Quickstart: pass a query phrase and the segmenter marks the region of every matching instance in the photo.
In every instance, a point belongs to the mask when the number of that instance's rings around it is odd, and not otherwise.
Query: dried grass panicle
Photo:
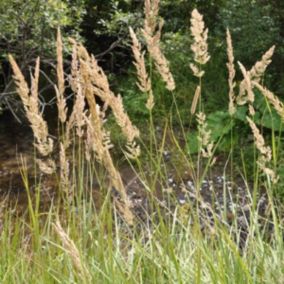
[[[229,31],[229,29],[228,28],[226,32],[227,50],[227,54],[228,58],[227,67],[229,75],[228,77],[229,91],[229,104],[228,111],[229,109],[229,114],[232,115],[236,112],[235,101],[235,96],[234,89],[236,85],[236,84],[234,81],[235,75],[236,73],[234,63],[234,57],[232,40],[231,35]]]
[[[85,120],[87,123],[87,140],[89,144],[90,149],[95,153],[95,157],[99,162],[103,164],[103,160],[105,155],[105,152],[108,152],[113,146],[110,139],[110,133],[106,131],[103,127],[103,123],[101,119],[100,118],[96,119],[92,116],[87,116],[86,115]],[[97,112],[99,112],[98,109]],[[95,123],[93,122],[96,121]]]
[[[205,30],[205,25],[203,20],[203,16],[199,13],[197,9],[192,10],[191,19],[191,33],[193,38],[193,42],[191,46],[191,48],[194,54],[194,60],[196,64],[190,64],[190,66],[195,76],[200,78],[204,75],[204,71],[201,70],[200,65],[204,65],[205,64],[209,61],[210,57],[208,53],[208,46],[207,42],[208,36],[208,31],[207,27]]]
[[[139,42],[135,33],[131,27],[129,29],[131,38],[132,40],[132,50],[134,57],[135,61],[133,63],[136,68],[138,80],[137,84],[139,88],[142,92],[146,93],[150,92],[152,88],[151,84],[151,80],[148,75],[146,68],[144,56],[145,52],[142,52],[142,48],[140,42]]]
[[[83,94],[81,82],[77,80],[77,84],[75,96],[75,101],[72,112],[66,124],[66,144],[65,148],[67,148],[69,145],[71,141],[70,140],[71,131],[75,126],[77,137],[82,138],[84,134],[84,126],[86,125],[85,116],[86,111],[85,108],[85,98]]]
[[[133,214],[130,209],[131,205],[127,195],[126,190],[122,181],[120,174],[115,167],[112,160],[109,150],[111,146],[109,138],[106,139],[106,134],[103,129],[99,116],[96,109],[95,114],[91,109],[91,116],[86,119],[88,127],[87,128],[87,142],[88,140],[87,158],[91,155],[90,151],[94,151],[95,155],[97,159],[104,167],[107,171],[109,176],[112,187],[119,193],[121,197],[121,201],[116,201],[119,210],[121,214],[125,220],[129,225],[133,225],[134,218]]]
[[[53,225],[55,231],[59,237],[62,242],[64,248],[71,259],[74,267],[77,271],[77,272],[81,274],[82,277],[86,277],[88,280],[92,280],[89,272],[87,268],[81,259],[79,251],[74,242],[63,229],[58,219]]]
[[[250,77],[252,81],[258,82],[262,79],[261,78],[264,74],[268,66],[272,61],[271,59],[273,55],[275,50],[275,46],[272,46],[262,57],[260,61],[256,62],[255,64],[249,72]]]
[[[244,86],[245,92],[243,96],[237,98],[239,102],[239,104],[244,105],[242,104],[248,103],[249,105],[249,112],[252,117],[255,113],[255,109],[254,111],[253,105],[255,97],[253,92],[253,88],[250,76],[249,77],[249,72],[247,72],[244,66],[239,62],[238,63],[244,78],[243,83],[244,81]]]
[[[58,87],[55,88],[56,92],[57,100],[58,112],[58,116],[61,122],[63,123],[66,121],[67,115],[66,101],[64,97],[65,87],[64,71],[63,64],[63,47],[61,33],[60,28],[58,28],[57,35],[57,42],[56,46],[57,58],[57,81]]]
[[[75,100],[72,112],[66,124],[66,132],[65,149],[70,145],[71,141],[70,137],[73,127],[77,128],[76,129],[76,133],[78,137],[82,138],[84,133],[84,127],[86,123],[84,119],[85,112],[85,97],[83,93],[84,88],[82,84],[83,83],[82,76],[80,73],[79,61],[77,53],[77,45],[73,44],[72,52],[71,75],[67,77],[73,92],[74,92]]]
[[[122,98],[119,94],[118,96],[112,96],[108,102],[108,103],[111,107],[115,116],[117,124],[121,127],[122,131],[127,139],[129,143],[132,143],[136,137],[139,137],[139,129],[134,126],[133,125],[130,119],[126,113],[124,109]]]
[[[78,93],[77,92],[78,83],[80,82],[79,66],[79,62],[77,52],[77,48],[76,44],[73,44],[72,49],[72,54],[71,69],[71,73],[68,77],[68,80],[70,84],[71,88],[74,93]]]
[[[132,143],[128,143],[126,146],[127,151],[125,153],[128,158],[131,159],[135,160],[136,159],[140,156],[141,152],[140,146],[134,141]]]
[[[59,90],[57,86],[55,84],[54,86],[55,91],[56,95],[57,101],[58,117],[59,119],[62,123],[66,122],[67,116],[67,111],[66,102],[65,98],[61,95]]]
[[[34,76],[32,73],[30,74],[31,78],[31,84],[29,100],[29,108],[30,112],[35,113],[37,113],[39,106],[38,101],[39,103],[38,92],[39,79],[40,67],[40,58],[38,57],[36,61]]]
[[[27,83],[21,71],[13,57],[9,54],[9,60],[13,70],[14,75],[13,76],[16,85],[17,91],[23,103],[24,108],[32,129],[35,137],[35,142],[34,144],[39,153],[44,157],[48,156],[52,153],[53,149],[53,140],[49,136],[47,123],[43,118],[41,113],[39,109],[38,100],[38,89],[39,75],[40,61],[39,57],[36,61],[35,72],[31,77],[31,91],[30,91]],[[37,160],[40,168],[44,173],[49,174],[53,173],[55,169],[55,162],[49,159],[47,160]]]
[[[152,90],[150,90],[146,104],[146,108],[150,111],[152,110],[155,104],[154,100],[154,96]]]
[[[284,107],[283,103],[279,100],[277,96],[276,96],[270,91],[266,88],[262,86],[258,83],[257,82],[253,82],[253,86],[255,86],[263,95],[263,96],[267,98],[267,99],[272,105],[281,118],[283,121],[284,119]]]
[[[196,86],[198,87],[196,88],[192,103],[191,108],[191,113],[192,115],[195,114],[197,105],[201,94],[201,88],[200,86]]]
[[[273,170],[268,167],[268,165],[270,162],[272,158],[272,154],[271,149],[270,147],[265,145],[265,143],[264,139],[259,130],[253,121],[248,117],[247,116],[247,120],[253,133],[253,134],[255,141],[256,148],[257,148],[261,155],[258,159],[257,163],[259,167],[263,172],[265,174],[270,178],[273,183],[277,183],[278,179],[278,177]]]
[[[37,164],[39,168],[41,171],[42,172],[48,175],[50,175],[54,173],[56,168],[56,164],[55,164],[54,160],[50,159],[44,159],[46,160],[40,159],[36,159]]]
[[[201,153],[204,158],[208,158],[212,157],[214,144],[211,139],[211,130],[208,129],[208,126],[206,120],[206,115],[202,112],[201,112],[196,115],[197,119],[198,127],[198,140],[200,144],[201,148]]]
[[[107,77],[101,67],[99,67],[97,61],[94,56],[90,56],[86,50],[82,45],[75,43],[73,39],[73,44],[76,44],[77,48],[78,55],[80,59],[80,72],[83,73],[88,85],[86,93],[90,93],[87,97],[88,103],[91,97],[95,95],[101,98],[105,103],[105,104],[111,108],[115,117],[116,121],[121,128],[123,133],[129,142],[133,142],[135,138],[139,137],[139,131],[132,123],[126,112],[125,112],[121,96],[120,95],[116,96],[114,94],[110,89]]]
[[[158,19],[159,5],[159,0],[145,0],[144,5],[144,11],[145,15],[144,26],[142,30],[143,35],[145,39],[148,51],[150,55],[153,59],[155,66],[158,72],[166,84],[166,88],[172,92],[175,88],[175,82],[172,74],[170,70],[168,61],[161,50],[160,45],[161,32],[163,25],[163,21],[160,19]]]
[[[138,138],[140,134],[139,131],[136,126],[133,125],[129,117],[125,111],[124,108],[122,98],[120,95],[115,96],[111,91],[110,91],[108,82],[104,73],[102,71],[97,74],[101,74],[101,78],[105,81],[105,91],[103,91],[96,86],[96,82],[100,81],[100,79],[95,76],[92,77],[93,89],[95,94],[101,98],[105,103],[107,105],[111,108],[115,117],[117,123],[120,127],[128,142],[133,142],[135,138]],[[97,66],[97,65],[94,61],[94,57],[92,58],[93,66]]]
[[[54,142],[52,138],[48,137],[47,139],[43,141],[44,140],[35,139],[37,140],[34,144],[34,145],[38,151],[43,157],[47,157],[48,156],[52,153],[54,144]],[[36,121],[32,124],[32,126],[33,132],[37,131],[37,135],[38,134],[42,132],[46,132],[44,128],[45,126],[46,128],[46,122],[45,124],[41,124],[38,120],[40,117],[37,119],[37,115],[34,120]],[[42,129],[39,128],[42,127]],[[35,130],[36,129],[38,130]]]
[[[85,99],[82,91],[82,87],[81,84],[78,84],[77,92],[74,107],[74,109],[71,115],[74,113],[75,118],[76,132],[78,137],[82,137],[84,132],[83,129],[83,128],[85,124],[84,116],[85,110],[84,112],[85,106]]]
[[[121,178],[120,174],[115,167],[112,160],[109,150],[111,145],[108,133],[104,130],[103,123],[104,115],[100,113],[100,109],[96,103],[92,82],[92,78],[88,68],[88,64],[82,59],[80,62],[80,72],[83,80],[82,84],[84,87],[84,93],[87,99],[89,105],[90,111],[90,117],[85,116],[85,120],[87,124],[87,139],[89,144],[87,150],[87,159],[90,154],[90,150],[94,151],[96,157],[101,163],[107,171],[113,188],[119,193],[121,197],[121,201],[117,201],[124,205],[118,208],[122,216],[129,225],[133,225],[134,218],[133,214],[130,208],[130,202],[128,198],[127,193]]]
[[[69,162],[66,156],[65,148],[63,144],[64,143],[60,143],[60,183],[64,192],[68,194],[70,193],[69,190],[70,186],[69,179]]]
[[[17,91],[22,101],[25,108],[28,107],[29,103],[29,88],[27,83],[18,65],[14,59],[12,55],[9,54],[8,57],[10,63],[12,67],[14,75],[13,74],[13,78],[14,80],[16,85]]]
[[[271,59],[274,53],[275,47],[276,46],[272,46],[262,57],[261,60],[256,62],[255,64],[248,73],[248,75],[250,78],[250,80],[255,82],[259,83],[265,72],[268,66],[271,62],[272,61]],[[246,84],[244,79],[240,84],[239,91],[238,100],[238,104],[242,104],[242,98],[244,95],[246,89],[245,84]]]
[[[144,28],[148,29],[150,30],[147,30],[150,35],[154,35],[157,25],[157,21],[159,14],[159,8],[160,0],[145,0],[144,3],[144,12],[145,16],[144,23]]]

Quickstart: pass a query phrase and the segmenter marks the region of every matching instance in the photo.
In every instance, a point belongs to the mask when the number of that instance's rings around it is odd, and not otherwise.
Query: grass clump
[[[58,107],[58,139],[51,138],[38,104],[39,58],[29,87],[15,60],[10,56],[17,88],[35,137],[36,159],[41,174],[36,175],[33,187],[29,182],[28,170],[21,171],[28,202],[23,214],[11,214],[18,211],[7,204],[7,199],[0,204],[0,283],[225,283],[281,283],[284,277],[283,230],[283,208],[275,202],[273,193],[284,177],[277,174],[277,163],[282,136],[272,128],[272,144],[270,148],[257,122],[258,108],[255,99],[255,89],[259,90],[267,100],[267,108],[274,108],[278,114],[282,114],[282,104],[278,98],[263,86],[261,78],[272,57],[273,46],[249,72],[240,62],[239,66],[244,78],[241,82],[236,82],[232,39],[227,30],[229,83],[229,107],[220,114],[221,120],[229,121],[226,132],[213,129],[214,114],[205,115],[202,88],[205,73],[203,67],[210,59],[207,43],[208,30],[205,26],[202,15],[195,9],[192,13],[191,26],[194,61],[190,66],[198,81],[192,105],[188,112],[190,128],[183,123],[175,95],[176,84],[168,62],[160,46],[162,20],[158,18],[159,0],[145,0],[145,21],[142,31],[149,57],[147,58],[135,32],[130,28],[138,89],[148,96],[145,104],[148,114],[147,124],[141,132],[132,123],[124,108],[122,96],[112,93],[107,77],[94,56],[90,55],[82,44],[70,39],[73,48],[71,73],[68,77],[64,74],[60,30],[57,39],[57,71],[58,81],[55,87]],[[254,143],[253,175],[249,177],[243,150],[232,142],[236,121],[242,115],[247,128],[252,130]],[[161,106],[155,95],[152,76],[154,71],[160,76],[171,96],[171,108],[159,126],[155,124],[154,110]],[[125,139],[121,147],[121,156],[131,176],[126,179],[120,162],[113,158],[111,136],[105,124],[108,108]],[[231,152],[220,162],[218,156],[225,134],[230,134]],[[73,110],[68,113],[65,92],[67,80],[74,94]],[[53,197],[48,199],[43,198],[47,178],[55,180]],[[240,149],[241,164],[235,160],[235,152]],[[177,116],[178,125],[173,123],[173,115]],[[188,137],[195,141],[195,145],[188,143]],[[103,102],[97,105],[97,97]]]

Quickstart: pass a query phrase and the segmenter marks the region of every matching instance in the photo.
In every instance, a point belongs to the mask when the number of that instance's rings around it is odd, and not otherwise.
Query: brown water
[[[186,217],[188,208],[191,208],[191,204],[196,202],[196,197],[201,195],[202,199],[200,205],[205,211],[210,208],[218,213],[220,217],[227,224],[231,222],[231,218],[236,218],[239,226],[246,232],[247,219],[249,219],[250,198],[246,189],[243,181],[239,178],[233,182],[227,180],[223,175],[224,171],[225,159],[219,158],[211,173],[204,179],[199,189],[195,187],[188,169],[184,166],[181,158],[176,155],[171,139],[167,139],[166,148],[163,154],[164,164],[167,169],[167,180],[163,180],[161,184],[157,182],[155,186],[156,190],[156,197],[160,205],[165,208],[174,208],[178,206],[185,208]],[[17,215],[25,212],[28,206],[27,194],[21,173],[23,170],[27,170],[30,181],[31,196],[33,200],[34,160],[33,135],[27,122],[18,123],[10,113],[6,113],[0,116],[0,232],[1,230],[1,204],[4,199],[9,201],[4,203],[14,210]],[[121,175],[133,205],[133,210],[138,218],[144,220],[150,212],[149,200],[143,183],[128,165],[120,168]],[[54,177],[43,177],[41,187],[41,210],[48,209],[51,200],[56,194],[56,181]],[[96,205],[100,206],[102,196],[97,185],[95,185],[93,192]],[[259,207],[264,213],[267,203],[265,196],[262,196],[259,200]],[[151,177],[152,174],[148,168],[145,172],[147,177]],[[208,215],[210,218],[210,209],[206,214],[206,218],[204,223],[208,222]],[[171,202],[169,203],[169,193]],[[235,215],[231,213],[235,211]],[[224,212],[227,212],[225,217]]]
[[[27,123],[22,122],[22,123],[17,122],[15,118],[9,113],[5,113],[0,116],[0,194],[15,193],[21,193],[23,190],[23,183],[21,175],[21,171],[23,168],[23,162],[25,162],[29,170],[33,163],[33,149],[32,145],[33,141],[33,136],[31,131]]]

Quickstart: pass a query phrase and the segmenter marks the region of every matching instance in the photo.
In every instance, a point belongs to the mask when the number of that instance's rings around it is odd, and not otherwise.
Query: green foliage
[[[78,0],[73,1],[65,0],[31,0],[27,1],[11,0],[1,0],[0,3],[0,86],[1,95],[0,100],[0,105],[14,110],[20,109],[17,105],[18,99],[8,94],[11,92],[12,80],[9,66],[6,59],[8,53],[12,53],[26,75],[34,63],[35,58],[41,56],[41,69],[46,72],[46,76],[52,78],[51,66],[54,66],[56,33],[57,27],[61,27],[64,42],[67,42],[68,35],[79,39],[80,25],[85,14],[84,1]],[[46,81],[43,87],[46,88],[49,83]]]
[[[206,121],[208,126],[208,130],[211,132],[211,136],[212,142],[216,143],[222,138],[221,142],[219,145],[219,149],[222,149],[222,151],[226,151],[231,145],[231,136],[229,135],[231,131],[235,125],[235,120],[231,117],[227,111],[217,111],[208,115]],[[198,131],[189,132],[187,139],[187,146],[189,154],[196,154],[199,150]]]
[[[74,35],[80,31],[79,27],[85,12],[82,1],[74,1],[44,0],[34,1],[2,0],[0,4],[0,40],[2,47],[2,56],[6,56],[6,53],[13,53],[21,63],[25,64],[28,63],[31,58],[35,58],[37,56],[48,57],[55,53],[52,48],[53,45],[57,27],[72,29],[72,31],[68,33]]]
[[[251,131],[247,126],[247,122],[246,118],[248,114],[248,106],[238,106],[235,114],[232,116],[226,111],[218,111],[212,112],[207,116],[207,120],[208,128],[211,132],[211,137],[212,141],[216,143],[220,140],[218,150],[225,151],[229,150],[232,145],[231,143],[238,144],[238,142],[242,140],[242,136],[247,137]],[[262,95],[257,91],[255,91],[256,95],[255,98],[254,107],[256,112],[253,118],[255,123],[261,128],[273,131],[280,132],[282,131],[282,120],[278,113],[273,109]],[[190,153],[193,154],[198,152],[198,131],[188,133],[187,146]],[[234,134],[234,131],[238,130],[238,134]],[[231,135],[233,132],[233,138]],[[235,141],[231,141],[232,138]]]
[[[241,1],[237,0],[226,1],[226,3],[220,9],[217,23],[213,27],[213,37],[217,40],[218,38],[225,51],[225,43],[224,38],[225,30],[228,26],[232,35],[235,58],[246,66],[248,71],[261,56],[261,55],[273,45],[276,44],[276,49],[273,61],[273,65],[269,67],[269,74],[265,77],[267,85],[275,91],[283,90],[283,83],[281,79],[283,76],[283,68],[279,62],[283,61],[284,51],[283,41],[284,39],[282,31],[283,29],[283,3],[278,3],[284,1],[245,0]]]
[[[229,28],[233,38],[236,58],[242,62],[252,65],[261,54],[274,44],[276,39],[280,36],[279,32],[280,32],[278,24],[273,14],[272,7],[268,2],[260,4],[260,1],[242,0],[244,1],[232,0],[226,3],[220,12],[220,18],[222,25],[220,33],[224,35],[225,27]]]

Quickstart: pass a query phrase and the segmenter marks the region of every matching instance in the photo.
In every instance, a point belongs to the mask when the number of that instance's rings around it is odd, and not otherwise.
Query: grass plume
[[[148,51],[150,55],[154,62],[156,68],[162,79],[165,83],[168,90],[172,91],[176,88],[174,79],[169,67],[169,63],[162,51],[160,45],[161,32],[163,25],[163,20],[158,18],[159,6],[159,0],[145,0],[144,5],[144,12],[145,16],[144,25],[142,32],[145,39]]]

